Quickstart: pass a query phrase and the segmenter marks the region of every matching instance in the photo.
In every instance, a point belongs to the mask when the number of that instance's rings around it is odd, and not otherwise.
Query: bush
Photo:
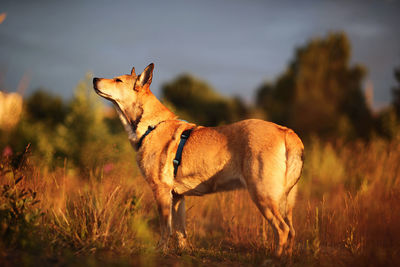
[[[25,177],[22,173],[16,180],[20,168],[23,166],[26,152],[22,155],[18,155],[14,160],[14,167],[12,160],[7,159],[0,163],[0,177],[2,181],[9,180],[8,183],[2,184],[0,194],[0,247],[11,249],[20,248],[24,249],[36,247],[38,239],[37,238],[38,227],[41,219],[44,214],[37,206],[39,202],[36,192],[30,188],[25,188],[20,184]],[[15,160],[18,160],[17,168],[15,168]]]

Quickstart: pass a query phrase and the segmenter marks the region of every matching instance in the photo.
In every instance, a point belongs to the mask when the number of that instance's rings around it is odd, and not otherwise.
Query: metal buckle
[[[176,159],[174,159],[173,162],[174,167],[180,166],[179,165],[179,161]]]
[[[188,139],[191,132],[191,130],[184,130],[186,131],[182,132],[181,137],[183,139]]]

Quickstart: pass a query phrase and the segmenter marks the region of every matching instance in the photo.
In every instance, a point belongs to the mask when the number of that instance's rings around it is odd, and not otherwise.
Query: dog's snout
[[[96,85],[96,84],[100,79],[96,77],[94,78],[93,79],[93,84]]]

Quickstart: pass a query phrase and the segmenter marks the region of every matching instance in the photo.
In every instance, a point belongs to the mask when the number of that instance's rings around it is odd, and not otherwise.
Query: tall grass
[[[104,171],[83,180],[78,173],[70,170],[67,166],[51,171],[43,171],[28,159],[23,165],[13,164],[13,160],[2,158],[1,186],[32,193],[28,196],[15,196],[17,202],[35,195],[35,203],[24,208],[20,218],[36,214],[31,224],[25,225],[25,230],[13,230],[17,239],[35,240],[31,246],[40,246],[45,249],[39,254],[40,261],[74,264],[76,257],[82,257],[86,260],[93,256],[96,262],[122,262],[128,264],[158,264],[162,263],[188,265],[225,263],[259,265],[272,253],[272,231],[244,190],[198,197],[187,197],[187,228],[192,250],[185,252],[172,251],[170,255],[162,255],[155,249],[159,235],[156,208],[151,192],[143,179],[130,173],[135,163],[131,160],[124,162],[113,162],[114,166],[132,165],[128,168],[111,168],[107,165],[97,166]],[[368,143],[330,144],[314,139],[307,146],[305,167],[300,181],[298,199],[294,215],[294,222],[297,234],[294,255],[290,262],[284,261],[287,265],[319,265],[323,266],[342,265],[400,265],[400,142],[390,142],[376,139]],[[4,212],[10,209],[6,204],[11,200],[3,195],[0,206],[2,227],[15,223],[3,216]],[[0,253],[0,260],[12,262],[13,249]],[[1,244],[4,248],[7,244],[2,231]],[[16,182],[20,175],[24,178]]]

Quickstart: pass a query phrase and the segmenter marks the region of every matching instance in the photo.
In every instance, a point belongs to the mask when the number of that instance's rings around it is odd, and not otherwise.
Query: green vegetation
[[[362,90],[362,82],[365,75],[365,70],[361,65],[350,66],[350,44],[345,34],[330,34],[324,39],[314,39],[303,47],[297,49],[295,57],[284,74],[279,77],[275,83],[266,83],[259,89],[256,103],[266,111],[270,119],[293,128],[303,136],[313,134],[323,137],[342,137],[349,138],[360,137],[367,138],[371,132],[372,124],[371,112],[367,105]]]
[[[322,39],[315,39],[298,49],[290,66],[277,80],[260,86],[254,106],[234,97],[222,96],[208,84],[190,75],[179,76],[162,87],[162,100],[183,118],[193,122],[212,126],[232,122],[249,117],[262,117],[295,128],[305,141],[306,158],[293,219],[297,235],[293,258],[272,259],[272,231],[250,199],[246,191],[237,191],[187,199],[187,226],[191,249],[182,252],[172,246],[170,253],[164,254],[157,250],[159,231],[157,210],[150,190],[139,174],[135,161],[135,154],[113,109],[105,105],[93,91],[89,76],[80,82],[72,99],[65,101],[44,91],[38,91],[24,101],[22,117],[13,129],[1,130],[0,137],[0,265],[44,265],[81,266],[113,265],[230,266],[234,265],[341,266],[398,266],[400,262],[400,168],[399,71],[394,71],[399,85],[393,89],[393,104],[378,113],[372,113],[360,88],[366,71],[360,65],[350,66],[350,44],[344,34],[332,34]]]
[[[224,97],[219,94],[208,84],[188,74],[185,74],[178,77],[172,82],[164,84],[162,91],[162,98],[171,105],[174,110],[184,118],[189,121],[194,121],[199,124],[210,126],[216,126],[223,123],[229,123],[234,122],[249,116],[251,112],[250,108],[246,106],[240,98],[236,97],[232,98]]]
[[[33,152],[33,160],[42,168],[51,170],[57,167],[66,167],[70,171],[78,171],[82,176],[87,178],[93,176],[97,177],[101,176],[103,166],[108,164],[112,169],[124,157],[134,158],[134,153],[126,139],[122,126],[116,117],[113,109],[106,109],[100,98],[94,93],[91,83],[91,78],[89,74],[76,88],[74,97],[65,104],[58,96],[51,95],[43,91],[36,92],[25,101],[22,119],[14,129],[2,134],[0,140],[0,146],[3,150],[6,146],[14,151],[23,151],[27,144],[31,144]],[[135,167],[129,166],[129,171],[135,175],[136,171]]]
[[[2,184],[0,195],[0,236],[2,241],[0,244],[1,249],[34,249],[38,244],[36,241],[36,237],[38,230],[41,216],[44,215],[38,207],[37,193],[30,188],[19,187],[18,184],[25,178],[23,174],[15,180],[18,171],[12,168],[5,162],[0,165],[2,176],[10,176],[13,178],[11,184]]]

